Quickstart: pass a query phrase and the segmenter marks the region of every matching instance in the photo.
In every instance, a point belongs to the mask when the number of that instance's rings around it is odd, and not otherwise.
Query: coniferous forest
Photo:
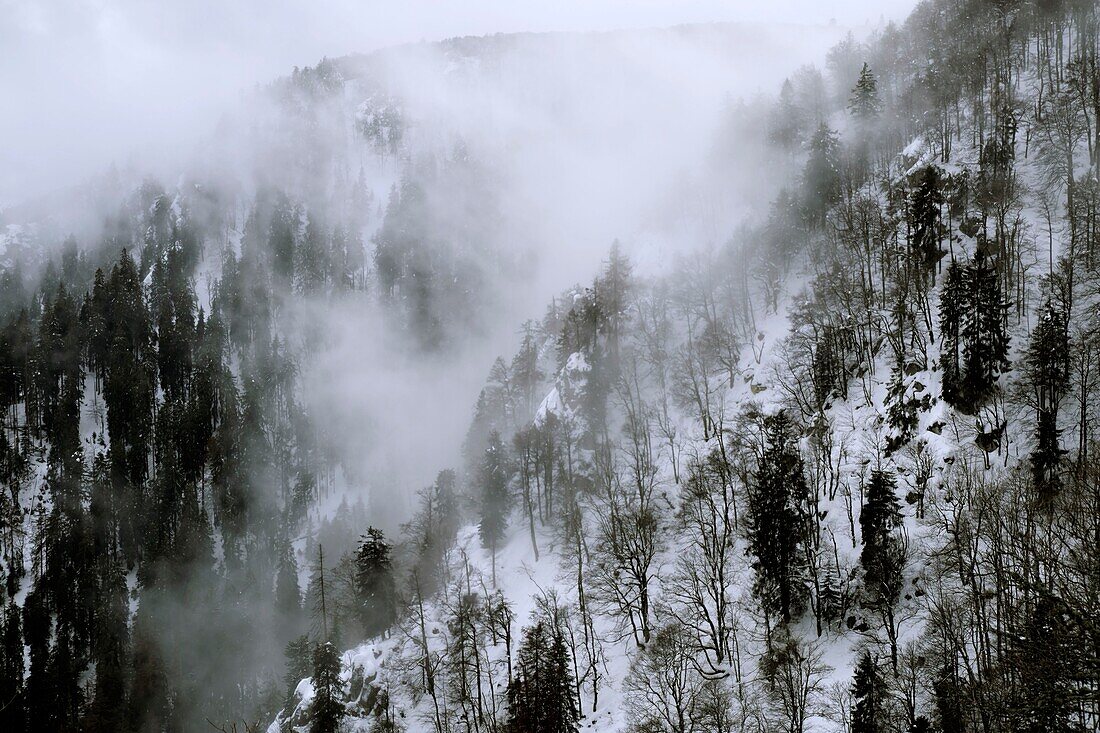
[[[922,0],[906,19],[841,41],[765,94],[725,103],[708,148],[707,195],[732,196],[723,176],[756,177],[766,199],[717,232],[655,255],[627,232],[601,242],[580,285],[541,273],[535,250],[579,245],[537,239],[511,205],[516,188],[483,144],[432,132],[434,122],[384,79],[418,50],[327,59],[255,90],[242,128],[265,161],[246,177],[225,172],[253,148],[228,144],[196,173],[155,176],[114,169],[56,198],[0,209],[0,730],[561,733],[584,730],[641,733],[1083,733],[1100,730],[1100,8],[1094,0]],[[538,35],[455,39],[429,46],[456,76],[500,73]],[[377,383],[379,415],[356,414],[358,385]],[[528,314],[516,290],[555,293]],[[687,178],[668,181],[686,199],[704,198]],[[454,429],[445,398],[464,404]],[[502,142],[511,157],[524,155],[519,138]],[[495,352],[467,359],[470,342]]]

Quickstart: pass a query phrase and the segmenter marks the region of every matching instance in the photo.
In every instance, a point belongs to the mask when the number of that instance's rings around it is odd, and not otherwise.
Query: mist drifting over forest
[[[0,730],[558,733],[586,730],[640,733],[1080,731],[1100,730],[1100,504],[1095,440],[1100,284],[1100,10],[1093,0],[948,0],[755,4],[742,2],[380,3],[0,2],[0,459]]]

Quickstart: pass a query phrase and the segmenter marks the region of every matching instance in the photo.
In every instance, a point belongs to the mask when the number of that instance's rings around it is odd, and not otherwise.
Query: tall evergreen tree
[[[539,367],[539,354],[535,326],[531,321],[524,324],[524,336],[520,348],[513,359],[509,370],[513,387],[516,393],[517,401],[516,411],[523,413],[516,416],[525,423],[532,419],[536,405],[535,400],[543,375]]]
[[[1008,356],[1009,338],[1006,331],[1006,306],[1001,289],[1001,283],[991,258],[979,247],[972,264],[968,269],[967,285],[968,307],[963,326],[963,375],[964,397],[962,406],[972,411],[985,402],[995,390],[998,375],[1007,370],[1009,365]]]
[[[146,588],[141,595],[141,600],[133,625],[133,647],[130,668],[134,677],[128,701],[127,722],[129,729],[145,732],[163,730],[167,727],[171,712],[171,702],[172,692],[168,673],[157,633],[158,620],[153,609],[162,592],[155,588]]]
[[[1079,707],[1088,667],[1093,664],[1083,629],[1061,600],[1044,592],[1026,615],[1017,633],[1011,635],[1012,645],[1009,655],[1012,669],[1016,672],[1016,683],[1012,698],[1012,716],[1023,732],[1057,731],[1067,733],[1083,733],[1086,729],[1081,723]]]
[[[823,122],[814,133],[809,143],[809,153],[803,178],[803,208],[805,217],[810,224],[821,225],[828,210],[840,197],[842,189],[840,146],[836,133]]]
[[[85,702],[81,679],[87,663],[85,657],[74,636],[72,628],[67,625],[58,625],[53,646],[50,653],[47,677],[49,681],[51,698],[50,705],[38,714],[45,720],[44,730],[55,730],[59,732],[77,730],[80,725],[82,710]],[[42,722],[31,717],[31,724],[37,726]]]
[[[599,311],[602,315],[600,330],[607,340],[609,356],[613,370],[618,368],[622,327],[627,315],[628,301],[632,275],[632,266],[617,239],[613,243],[602,273],[595,283],[595,290]]]
[[[311,646],[307,635],[301,635],[288,642],[284,649],[284,655],[286,662],[286,670],[284,676],[284,683],[287,689],[284,710],[286,714],[291,713],[295,690],[301,681],[312,675]]]
[[[107,733],[119,730],[123,726],[126,694],[127,666],[129,655],[129,600],[123,568],[108,557],[102,557],[99,562],[100,586],[98,599],[97,625],[92,652],[95,663],[95,689],[84,724],[86,729],[98,733]]]
[[[851,692],[853,700],[851,728],[852,733],[884,733],[888,730],[884,707],[887,688],[878,665],[869,652],[865,650],[861,654],[855,670],[853,684]]]
[[[284,193],[280,192],[275,196],[268,233],[268,249],[271,254],[272,273],[285,285],[293,282],[295,271],[295,259],[296,241],[299,228],[299,211]]]
[[[1034,485],[1040,504],[1047,505],[1061,487],[1058,469],[1061,457],[1065,452],[1059,445],[1058,415],[1060,402],[1068,385],[1070,372],[1070,346],[1068,332],[1068,318],[1049,301],[1041,309],[1038,323],[1034,329],[1025,359],[1026,376],[1034,392],[1036,415],[1035,447],[1030,457]]]
[[[23,688],[25,668],[24,645],[19,607],[11,600],[0,620],[0,728],[12,731],[22,731],[24,724],[25,693]]]
[[[302,611],[301,589],[298,578],[298,567],[293,554],[293,549],[288,541],[284,540],[282,549],[279,556],[276,578],[276,608],[280,619],[281,633],[282,639],[297,634],[301,627]]]
[[[152,278],[153,286],[150,300],[156,324],[156,352],[157,374],[166,401],[181,403],[186,398],[191,375],[195,337],[197,302],[187,273],[184,250],[178,244],[171,247],[153,266]]]
[[[860,524],[863,545],[860,558],[864,573],[865,586],[871,604],[896,603],[896,580],[901,569],[897,565],[899,560],[893,531],[901,522],[900,503],[896,496],[896,480],[889,472],[874,470],[868,483],[865,501],[860,516]]]
[[[355,570],[358,599],[361,605],[362,623],[364,631],[369,637],[383,633],[390,628],[396,619],[396,586],[393,574],[391,555],[392,549],[381,530],[370,526],[365,536],[361,538],[355,560]]]
[[[1006,305],[1002,295],[1000,279],[990,257],[980,245],[973,261],[964,268],[953,262],[948,268],[940,302],[942,389],[944,399],[961,411],[972,413],[990,397],[996,388],[998,376],[1008,369],[1009,337],[1006,330]]]
[[[507,728],[508,733],[571,733],[577,730],[579,711],[568,652],[561,632],[541,621],[525,630],[519,651],[515,675],[508,687],[509,714]]]
[[[859,76],[848,103],[848,109],[855,118],[862,122],[867,122],[877,117],[882,108],[878,95],[877,80],[866,61],[862,67]]]
[[[340,657],[332,642],[326,641],[316,646],[313,655],[312,682],[314,690],[314,697],[310,707],[310,733],[336,733],[345,711],[341,698],[341,687],[339,678],[341,669]]]
[[[943,226],[941,222],[941,208],[944,202],[943,186],[941,180],[941,171],[936,165],[926,165],[919,172],[917,185],[909,199],[908,214],[911,256],[923,281],[927,272],[933,269],[941,255],[940,242],[943,235]]]
[[[153,346],[154,335],[138,269],[128,251],[124,250],[112,270],[107,286],[108,307],[107,320],[107,360],[103,396],[107,411],[108,453],[115,494],[120,497],[121,537],[124,554],[131,560],[137,558],[150,502],[144,501],[144,481],[148,477],[150,441],[153,430],[156,358]]]
[[[79,430],[79,407],[82,395],[81,340],[78,312],[74,301],[63,286],[59,286],[52,300],[46,306],[40,320],[34,361],[36,368],[36,393],[42,426],[51,450],[50,463],[63,478],[75,478],[79,470],[80,437]]]
[[[884,544],[893,529],[897,527],[901,518],[900,503],[896,496],[896,480],[891,472],[879,470],[874,470],[868,483],[865,500],[860,516],[860,523],[864,553],[860,558],[865,558],[867,553],[872,552]]]
[[[801,458],[794,435],[794,427],[785,412],[781,411],[766,422],[766,445],[749,492],[750,525],[749,538],[750,549],[756,558],[757,590],[766,608],[779,615],[785,623],[802,613],[806,599],[805,568],[801,547],[808,491]]]
[[[37,715],[49,715],[50,707],[53,703],[53,684],[50,674],[50,630],[51,623],[50,610],[45,589],[37,585],[26,597],[22,609],[22,625],[29,664],[25,680],[23,698],[27,719]]]
[[[935,696],[936,718],[939,729],[944,733],[966,733],[966,727],[964,705],[966,704],[962,682],[954,668],[949,666],[942,670],[933,682],[933,691]]]
[[[953,260],[947,268],[940,294],[939,316],[940,336],[941,397],[948,403],[954,405],[960,405],[963,390],[961,365],[960,364],[962,325],[967,306],[965,274],[964,266]]]
[[[493,554],[495,571],[495,557],[498,544],[504,536],[511,502],[508,486],[507,456],[499,434],[495,430],[490,433],[487,446],[482,456],[476,479],[480,493],[479,510],[480,515],[479,534],[483,546],[490,549]]]
[[[783,81],[777,103],[769,116],[768,125],[768,140],[785,150],[795,149],[801,142],[803,115],[796,102],[793,86],[789,78]]]
[[[330,270],[334,265],[330,261],[331,254],[326,243],[326,233],[317,213],[311,211],[302,242],[296,253],[297,259],[296,269],[297,287],[300,292],[310,294],[320,291],[327,281]]]

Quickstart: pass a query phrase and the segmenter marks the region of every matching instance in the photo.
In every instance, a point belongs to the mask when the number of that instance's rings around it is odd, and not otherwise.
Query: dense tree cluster
[[[519,649],[515,675],[508,688],[509,710],[508,730],[527,733],[570,733],[575,730],[578,716],[569,658],[561,630],[548,629],[543,621],[524,631],[523,639]]]
[[[334,732],[352,714],[385,731],[414,722],[436,732],[576,731],[599,706],[615,673],[631,731],[682,733],[819,729],[827,720],[854,731],[1086,731],[1100,727],[1098,593],[1100,356],[1100,14],[1094,2],[1033,3],[932,0],[867,44],[848,39],[828,55],[828,76],[804,69],[784,85],[767,121],[772,155],[797,173],[758,226],[656,278],[639,277],[617,243],[590,284],[556,297],[541,321],[525,323],[514,358],[493,363],[466,435],[462,464],[420,492],[413,517],[389,538],[347,503],[319,527],[309,517],[339,468],[324,450],[324,426],[302,410],[298,345],[287,330],[293,307],[368,289],[428,355],[446,349],[458,325],[485,306],[483,262],[499,223],[477,165],[460,144],[446,157],[407,162],[365,251],[366,184],[334,175],[331,206],[299,191],[262,188],[243,202],[143,186],[94,246],[65,242],[48,264],[5,266],[0,312],[0,559],[0,728],[16,730],[194,730],[206,723],[275,716],[282,727]],[[521,625],[497,564],[528,549],[536,564],[551,556],[560,567]],[[340,88],[341,69],[327,61],[278,87],[299,134],[309,137],[316,103]],[[375,152],[397,157],[404,123],[397,100],[377,98],[361,112],[358,130]],[[367,640],[391,656],[373,679],[346,665],[338,649]],[[458,188],[482,208],[468,219],[440,202]],[[292,168],[316,173],[332,155],[319,146]],[[768,323],[789,303],[789,333],[775,344]],[[297,694],[306,676],[314,693],[307,704]],[[285,675],[270,658],[284,649]]]
[[[4,657],[12,666],[2,716],[18,731],[24,723],[36,730],[198,728],[207,718],[226,720],[266,715],[277,698],[277,668],[263,648],[288,642],[304,627],[298,573],[291,542],[331,471],[316,450],[321,429],[297,410],[296,358],[279,332],[280,309],[296,293],[336,292],[363,282],[363,263],[281,192],[261,192],[252,204],[238,254],[204,215],[208,202],[145,184],[97,245],[78,250],[72,240],[64,246],[60,273],[51,259],[34,282],[34,262],[13,264],[27,298],[8,304],[0,347],[4,367],[2,455],[5,470],[2,544],[5,592]],[[205,304],[197,295],[199,269],[213,266],[216,276]],[[270,624],[250,620],[258,608],[273,616]],[[25,670],[19,661],[26,645],[31,663]],[[179,676],[181,668],[202,669],[201,675]],[[205,654],[215,648],[236,649],[236,654]]]
[[[850,39],[830,54],[831,95],[823,78],[804,71],[784,84],[768,123],[770,141],[803,172],[777,200],[754,249],[735,239],[720,257],[679,265],[672,276],[654,281],[629,280],[624,306],[614,305],[615,253],[591,287],[569,291],[534,332],[557,353],[528,361],[551,395],[537,414],[516,393],[517,370],[498,360],[483,391],[467,444],[473,506],[496,517],[480,459],[487,444],[511,447],[506,483],[516,504],[504,514],[506,538],[518,513],[535,553],[549,535],[578,545],[561,552],[570,577],[572,643],[581,709],[597,705],[599,675],[581,671],[603,644],[635,646],[625,687],[633,729],[646,731],[805,730],[813,719],[830,719],[859,731],[1084,730],[1100,721],[1095,672],[1072,646],[1089,647],[1096,604],[1085,587],[1097,553],[1086,549],[1094,500],[1095,340],[1096,266],[1081,254],[1096,246],[1095,229],[1084,215],[1097,171],[1095,94],[1077,83],[1096,78],[1098,12],[1085,4],[1045,6],[931,2],[866,46]],[[778,308],[787,275],[809,270],[808,286],[793,298],[790,332],[764,370],[752,365],[769,358],[754,320]],[[859,639],[851,660],[852,682],[827,689],[823,649],[843,634]],[[727,391],[743,382],[768,408],[725,405]],[[1057,660],[1030,657],[1040,636],[1065,651]],[[1038,208],[1046,207],[1043,251],[1028,229]],[[607,623],[597,651],[585,638],[590,618]],[[1024,158],[1035,161],[1041,192],[1027,188]],[[1053,546],[1078,548],[1070,565],[1058,564]],[[735,597],[747,571],[754,597]],[[819,638],[803,633],[810,616]]]

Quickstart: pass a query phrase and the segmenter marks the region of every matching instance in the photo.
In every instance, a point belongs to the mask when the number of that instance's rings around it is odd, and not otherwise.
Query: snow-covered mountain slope
[[[1016,730],[1020,705],[1039,706],[1020,680],[1048,674],[1026,655],[1038,597],[1054,599],[1068,616],[1098,611],[1094,597],[1070,589],[1092,565],[1087,528],[1071,516],[1090,506],[1082,456],[1072,445],[1096,409],[1088,368],[1044,383],[1043,359],[1069,358],[1056,326],[1072,332],[1082,359],[1093,353],[1095,272],[1078,259],[1086,237],[1060,190],[1095,190],[1097,153],[1089,153],[1087,94],[1072,113],[1040,98],[1066,93],[1043,73],[1055,62],[1017,56],[1018,72],[995,105],[945,121],[946,130],[922,132],[888,157],[908,92],[896,89],[888,102],[863,96],[876,82],[865,64],[848,107],[822,123],[842,130],[842,142],[818,133],[798,187],[813,196],[821,174],[841,182],[818,224],[795,224],[805,213],[781,199],[759,238],[800,237],[792,255],[737,247],[675,266],[672,274],[631,278],[615,251],[591,289],[566,295],[539,329],[540,398],[534,411],[520,407],[525,375],[515,365],[491,376],[470,435],[482,440],[493,429],[515,440],[507,475],[512,498],[503,535],[493,538],[483,458],[475,452],[466,478],[478,522],[463,527],[442,567],[441,589],[382,638],[344,654],[345,679],[371,681],[348,705],[349,723],[366,731],[383,724],[416,731],[514,727],[526,676],[514,669],[520,629],[548,623],[566,640],[581,730],[970,730],[982,716]],[[1086,682],[1064,681],[1081,700],[1043,713],[1086,729],[1097,722],[1097,701]],[[1057,113],[1078,119],[1068,172],[1057,156]],[[791,588],[768,565],[789,528]],[[1054,539],[1078,554],[1070,570],[1034,546]],[[1052,468],[1043,468],[1043,415],[1058,422]],[[472,673],[461,641],[467,621],[479,644]],[[309,699],[272,727],[309,721]],[[762,506],[793,513],[788,529],[760,514]],[[536,443],[557,439],[549,474]],[[1032,554],[1039,591],[1025,563],[1016,569],[1016,550]],[[1075,378],[1083,398],[1054,408]],[[768,479],[783,465],[799,467],[774,485]],[[917,28],[933,5],[920,10],[906,30]],[[1057,42],[1095,46],[1094,36]],[[1033,29],[1040,45],[1050,40],[1041,24]],[[553,489],[564,508],[546,509]]]
[[[259,91],[172,186],[113,174],[60,209],[48,200],[4,214],[0,262],[0,729],[26,730],[338,730],[485,733],[815,731],[1085,731],[1099,728],[1100,504],[1095,424],[1100,415],[1100,10],[1092,3],[930,1],[865,43],[850,36],[823,56],[824,73],[778,58],[761,77],[736,73],[769,42],[724,28],[468,39],[319,63]],[[750,95],[771,74],[776,97]]]

